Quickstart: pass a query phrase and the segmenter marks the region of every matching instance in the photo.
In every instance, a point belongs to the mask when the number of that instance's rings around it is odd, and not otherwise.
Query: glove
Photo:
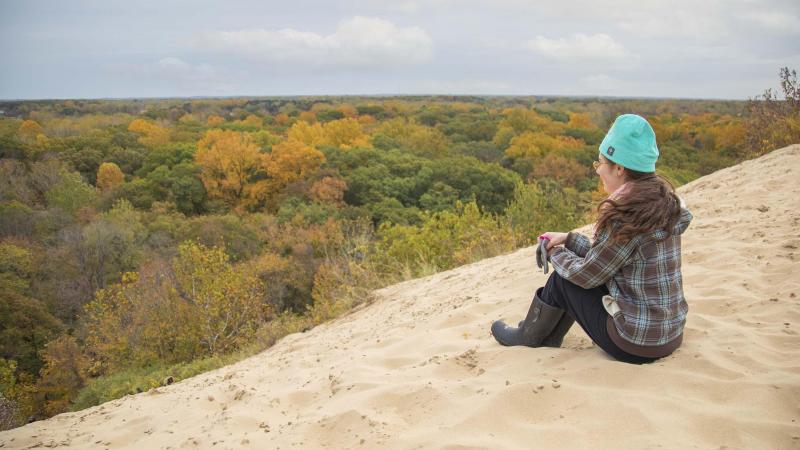
[[[549,243],[549,239],[540,237],[538,246],[536,252],[537,267],[543,268],[545,274],[547,274],[549,270],[548,263],[547,244]]]

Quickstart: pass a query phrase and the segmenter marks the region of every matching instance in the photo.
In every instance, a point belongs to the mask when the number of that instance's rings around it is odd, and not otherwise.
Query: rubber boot
[[[574,319],[569,314],[565,312],[562,316],[558,323],[551,333],[542,343],[542,347],[552,347],[556,348],[561,347],[565,336],[574,323]]]
[[[562,316],[558,323],[551,333],[542,343],[541,347],[551,347],[558,348],[562,345],[564,337],[575,322],[573,318],[566,312]],[[519,322],[518,327],[521,327],[525,320]]]
[[[517,328],[511,327],[501,321],[495,321],[492,325],[491,331],[496,340],[501,344],[507,346],[523,345],[533,347],[541,347],[547,338],[552,334],[565,312],[559,308],[544,303],[539,297],[538,293],[534,297],[526,317]]]
[[[562,345],[564,337],[574,323],[574,319],[566,312],[565,312],[552,332],[542,343],[542,347],[551,347],[558,348]],[[539,288],[535,295],[540,296],[544,288]],[[519,323],[518,327],[522,326],[524,320]]]

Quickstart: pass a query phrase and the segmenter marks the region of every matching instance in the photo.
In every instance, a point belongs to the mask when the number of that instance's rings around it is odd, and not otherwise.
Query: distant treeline
[[[5,428],[140,391],[222,365],[265,348],[287,333],[304,330],[368,301],[371,290],[399,280],[428,274],[529,245],[544,230],[567,230],[592,220],[593,204],[603,196],[591,166],[605,132],[617,115],[630,112],[644,115],[654,126],[662,156],[657,170],[678,185],[763,152],[797,136],[774,130],[776,120],[797,134],[797,112],[772,96],[749,101],[501,97],[318,97],[0,102],[0,427]],[[757,137],[753,123],[760,123],[765,136]]]

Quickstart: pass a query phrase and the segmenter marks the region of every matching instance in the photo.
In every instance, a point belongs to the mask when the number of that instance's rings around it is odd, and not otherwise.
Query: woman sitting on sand
[[[593,164],[609,196],[598,205],[598,219],[595,225],[593,243],[585,236],[577,233],[546,232],[540,245],[547,245],[549,260],[555,270],[544,287],[538,289],[525,319],[515,329],[498,320],[492,324],[492,334],[502,345],[517,345],[558,347],[575,320],[599,347],[617,360],[638,364],[650,362],[668,355],[680,346],[688,307],[683,295],[681,271],[681,236],[693,218],[668,181],[654,173],[659,154],[653,129],[645,119],[637,115],[628,114],[618,117],[600,145],[599,161]]]

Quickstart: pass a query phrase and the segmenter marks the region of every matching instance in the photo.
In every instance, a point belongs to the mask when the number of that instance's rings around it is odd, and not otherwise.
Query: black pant
[[[541,300],[549,305],[557,307],[566,311],[583,329],[600,348],[617,360],[628,363],[637,364],[649,363],[658,358],[646,358],[630,354],[620,349],[610,338],[607,329],[607,322],[608,314],[602,303],[602,297],[609,293],[606,287],[602,286],[591,289],[584,289],[563,278],[554,271],[543,288],[540,288],[537,292]]]

